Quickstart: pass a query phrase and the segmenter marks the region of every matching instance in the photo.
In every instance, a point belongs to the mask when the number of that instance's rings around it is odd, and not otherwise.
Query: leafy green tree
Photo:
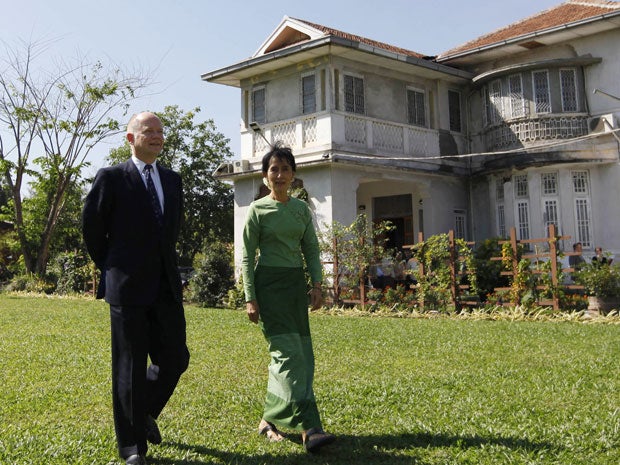
[[[117,112],[126,112],[137,91],[147,86],[147,80],[140,76],[127,76],[121,70],[104,66],[101,62],[89,63],[79,56],[75,63],[61,62],[57,70],[43,70],[36,65],[36,59],[48,51],[45,44],[28,43],[17,49],[5,48],[6,55],[0,58],[0,137],[0,172],[10,192],[10,215],[19,241],[24,267],[27,272],[43,276],[49,259],[51,245],[67,200],[67,193],[80,177],[88,155],[96,144],[119,130],[119,123],[111,117]],[[25,212],[23,193],[27,175],[43,187],[47,200],[40,215],[43,222],[36,237],[32,237],[28,217]]]
[[[179,172],[183,180],[186,219],[182,227],[179,243],[179,252],[182,265],[191,265],[195,256],[202,248],[206,237],[217,237],[219,241],[226,243],[233,241],[233,194],[231,186],[216,179],[212,176],[213,171],[224,161],[233,157],[228,145],[229,140],[216,130],[215,125],[212,119],[199,123],[195,121],[200,108],[186,112],[175,106],[166,106],[163,112],[155,112],[162,122],[165,134],[165,146],[157,160],[163,164]],[[110,164],[125,161],[132,155],[127,141],[123,146],[111,151],[107,159]]]

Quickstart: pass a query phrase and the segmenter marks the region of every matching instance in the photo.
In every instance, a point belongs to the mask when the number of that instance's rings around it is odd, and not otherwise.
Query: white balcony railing
[[[536,142],[579,137],[588,134],[587,115],[559,115],[555,114],[529,118],[524,118],[514,121],[503,122],[488,129],[485,134],[486,150],[490,151],[513,148],[521,146],[525,147]]]
[[[381,155],[409,157],[413,158],[439,156],[439,131],[391,122],[348,113],[336,112],[334,113],[324,113],[260,125],[267,142],[260,134],[248,132],[246,137],[252,137],[250,158],[260,157],[268,148],[268,143],[280,140],[297,152],[319,146],[346,147],[366,153],[370,152]],[[456,135],[457,145],[463,150],[462,137]]]

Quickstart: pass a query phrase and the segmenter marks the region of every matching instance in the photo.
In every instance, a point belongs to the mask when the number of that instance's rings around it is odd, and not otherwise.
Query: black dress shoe
[[[146,437],[147,441],[151,443],[156,445],[161,443],[162,439],[160,431],[156,422],[154,418],[147,414],[146,421]]]
[[[129,456],[126,460],[126,465],[147,465],[146,459],[144,455],[141,455],[136,454]]]

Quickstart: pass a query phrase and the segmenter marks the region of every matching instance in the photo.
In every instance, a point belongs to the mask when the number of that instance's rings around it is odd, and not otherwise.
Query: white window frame
[[[514,194],[515,198],[519,198],[521,199],[529,197],[529,193],[528,176],[526,175],[514,175],[513,181],[514,185]]]
[[[542,204],[543,222],[543,236],[546,237],[548,233],[548,227],[551,223],[555,225],[556,234],[560,235],[560,231],[561,219],[560,220],[561,211],[559,202],[558,198],[541,197]]]
[[[581,242],[583,248],[587,249],[592,248],[592,217],[590,201],[589,197],[576,197],[574,201],[575,227],[577,240],[574,242]]]
[[[264,123],[267,121],[266,108],[266,103],[267,99],[266,92],[266,85],[256,86],[256,87],[252,88],[251,97],[251,122]],[[263,118],[256,118],[256,94],[262,91],[263,97],[262,107],[263,113]]]
[[[562,106],[563,112],[577,112],[578,110],[577,76],[575,68],[561,68],[559,71],[559,75],[561,94]],[[569,72],[572,76],[572,82],[569,89],[562,74]],[[568,103],[572,103],[569,108]]]
[[[506,237],[506,232],[505,211],[505,207],[503,203],[499,203],[501,204],[497,204],[497,230],[498,236],[502,237]]]
[[[589,174],[588,170],[576,170],[571,172],[571,179],[573,191],[574,195],[585,195],[589,196],[590,192]]]
[[[532,84],[535,113],[542,114],[551,113],[552,110],[551,105],[550,89],[549,74],[548,70],[537,70],[532,72]],[[545,87],[540,87],[537,83],[536,75],[544,75]]]
[[[300,104],[301,114],[311,114],[317,112],[317,84],[316,73],[312,72],[301,74],[300,81]],[[308,97],[313,97],[312,108],[306,108],[306,88],[304,83],[307,78],[312,78],[312,82],[313,86],[312,95]]]
[[[525,199],[522,199],[515,202],[515,213],[517,236],[519,240],[525,240],[530,239],[531,235],[530,226],[530,215],[529,200]],[[530,249],[529,244],[524,244],[524,248]]]
[[[454,210],[454,224],[455,226],[454,230],[455,234],[455,238],[465,240],[466,238],[467,223],[466,222],[466,212],[463,210]]]
[[[407,118],[408,124],[421,127],[427,127],[427,123],[428,119],[427,114],[427,100],[426,91],[423,89],[411,86],[407,86],[406,94],[407,112]],[[413,107],[416,114],[412,114],[412,106],[411,98],[414,98]],[[422,99],[422,108],[421,113],[419,106],[419,99]]]
[[[344,111],[350,113],[365,115],[365,81],[362,76],[349,73],[343,74],[342,85]],[[347,100],[348,93],[347,92],[347,81],[352,81],[352,107],[348,107],[349,102]],[[361,83],[361,95],[360,95],[356,84],[358,84]]]
[[[541,175],[541,195],[546,197],[551,196],[558,196],[558,172],[542,172]]]
[[[497,79],[489,83],[489,119],[491,124],[496,124],[502,122],[503,109],[502,88],[502,84],[501,80]]]
[[[523,88],[523,80],[521,74],[515,74],[508,77],[509,99],[510,103],[511,117],[514,118],[522,117],[526,115],[526,109]],[[518,89],[515,87],[518,81]]]

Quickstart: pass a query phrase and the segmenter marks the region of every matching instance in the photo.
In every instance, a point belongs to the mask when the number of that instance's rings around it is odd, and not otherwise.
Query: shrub
[[[603,298],[616,298],[620,297],[620,265],[612,265],[592,263],[586,263],[579,268],[574,274],[575,282],[584,286],[585,290],[588,295]]]
[[[54,284],[32,273],[25,273],[14,276],[6,287],[6,290],[12,292],[20,292],[39,293],[52,294],[54,291]]]
[[[56,283],[55,293],[60,294],[68,294],[84,292],[87,288],[89,282],[92,278],[93,267],[92,263],[85,254],[78,252],[61,252],[54,257],[50,264],[48,269],[50,280]]]
[[[222,305],[225,297],[227,296],[228,292],[234,285],[234,273],[232,264],[232,246],[218,241],[205,243],[202,253],[197,254],[194,260],[193,266],[195,271],[189,283],[189,299],[198,305],[205,307],[210,307]]]

